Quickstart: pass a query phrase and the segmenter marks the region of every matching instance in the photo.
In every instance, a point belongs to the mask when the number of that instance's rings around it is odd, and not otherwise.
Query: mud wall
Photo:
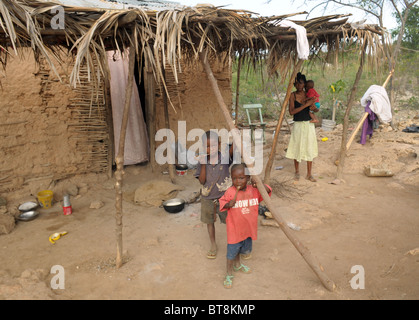
[[[173,74],[170,70],[166,71],[169,95],[173,106],[168,101],[168,107],[170,123],[170,128],[178,138],[178,121],[186,121],[186,132],[196,128],[206,131],[212,129],[220,129],[224,128],[228,130],[227,124],[217,102],[206,74],[198,59],[198,63],[190,64],[182,63],[182,72],[178,72],[178,84],[176,84]],[[231,67],[221,61],[211,60],[211,67],[220,89],[226,104],[230,109],[232,105],[231,82]],[[157,130],[161,129],[166,127],[165,123],[163,98],[161,92],[157,89],[159,97],[156,100],[156,126]],[[195,142],[188,142],[188,147]]]
[[[0,193],[15,190],[36,181],[47,188],[51,182],[66,178],[79,173],[94,172],[98,167],[92,168],[92,155],[96,152],[86,133],[89,129],[89,116],[80,93],[71,89],[68,83],[68,78],[71,71],[71,57],[66,59],[66,63],[60,65],[57,61],[53,61],[63,82],[60,82],[58,78],[44,61],[37,65],[31,49],[21,49],[19,57],[9,57],[6,69],[0,73],[1,88],[0,95]],[[102,125],[95,120],[94,126]],[[104,126],[107,133],[108,128]]]

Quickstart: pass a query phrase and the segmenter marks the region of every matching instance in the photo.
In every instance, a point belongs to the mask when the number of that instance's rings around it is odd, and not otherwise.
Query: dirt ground
[[[206,258],[209,242],[206,227],[199,220],[200,202],[189,204],[179,214],[168,214],[162,208],[142,206],[134,203],[134,191],[145,183],[155,179],[169,181],[169,176],[162,173],[163,168],[152,172],[149,165],[127,166],[124,180],[123,233],[124,265],[119,269],[115,268],[116,245],[115,230],[115,199],[114,180],[103,176],[93,175],[74,177],[70,182],[77,186],[77,195],[70,198],[74,214],[65,216],[60,202],[56,202],[51,209],[40,209],[40,217],[28,222],[18,222],[12,232],[0,236],[0,299],[160,299],[167,300],[200,299],[228,300],[235,299],[254,300],[287,299],[350,300],[379,299],[419,299],[419,159],[419,134],[399,131],[377,130],[365,146],[354,142],[349,151],[345,166],[344,181],[338,185],[329,183],[335,179],[336,167],[334,163],[341,140],[341,131],[339,127],[329,133],[317,127],[319,154],[313,165],[316,184],[304,179],[305,163],[301,167],[302,178],[297,182],[293,181],[293,162],[283,157],[289,136],[286,131],[282,131],[272,172],[273,201],[287,221],[298,227],[295,233],[298,238],[322,264],[327,275],[338,287],[334,293],[327,290],[279,227],[260,225],[258,239],[254,243],[252,257],[244,263],[253,269],[251,274],[236,273],[233,288],[228,290],[223,287],[226,263],[226,226],[216,222],[216,234],[218,245],[218,257],[212,261]],[[186,188],[177,195],[184,198],[199,190],[199,184],[193,176],[193,170],[189,170],[186,176],[176,177],[176,183]],[[1,196],[8,200],[7,208],[10,212],[31,195],[27,189]],[[65,273],[64,289],[51,289],[51,268],[55,265],[63,266]],[[388,169],[395,174],[391,177],[368,177],[363,173],[366,166]],[[364,289],[352,289],[351,283],[361,284],[360,280],[354,281],[353,277],[362,276],[359,270],[351,274],[352,266],[361,266],[364,273]],[[273,128],[269,127],[267,134],[268,141],[264,150],[264,160],[268,159]],[[51,234],[63,231],[69,232],[52,245],[47,239]],[[100,209],[90,208],[95,200],[104,203]]]

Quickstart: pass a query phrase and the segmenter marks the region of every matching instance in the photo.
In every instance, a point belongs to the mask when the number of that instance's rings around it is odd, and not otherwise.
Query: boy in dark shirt
[[[207,131],[202,137],[204,147],[207,153],[198,157],[199,164],[195,176],[201,184],[201,221],[206,224],[211,244],[211,247],[207,253],[207,258],[211,259],[215,259],[217,254],[217,247],[215,237],[215,227],[216,215],[218,214],[222,223],[225,223],[226,215],[226,211],[220,212],[218,200],[231,185],[231,180],[229,170],[232,160],[233,147],[231,146],[227,154],[220,153],[220,146],[218,134],[213,131]]]

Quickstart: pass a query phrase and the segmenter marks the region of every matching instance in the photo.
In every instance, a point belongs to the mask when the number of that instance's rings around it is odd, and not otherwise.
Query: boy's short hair
[[[231,168],[231,173],[235,170],[239,168],[241,168],[245,170],[247,169],[247,167],[245,163],[236,163],[238,164],[233,164]]]
[[[209,130],[204,133],[202,137],[202,142],[204,146],[207,144],[207,140],[209,140],[218,141],[219,139],[218,133],[214,131]]]
[[[306,84],[310,84],[314,85],[314,81],[312,80],[307,80]]]

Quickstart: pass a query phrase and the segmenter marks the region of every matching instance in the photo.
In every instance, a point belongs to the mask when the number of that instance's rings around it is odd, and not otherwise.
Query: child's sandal
[[[232,279],[235,277],[231,275],[226,275],[226,277],[224,281],[224,288],[228,289],[232,288],[232,283],[233,285]]]
[[[246,273],[251,273],[251,269],[248,267],[242,264],[238,267],[233,266],[233,268],[236,272],[237,271],[241,270],[242,272],[248,274]]]

